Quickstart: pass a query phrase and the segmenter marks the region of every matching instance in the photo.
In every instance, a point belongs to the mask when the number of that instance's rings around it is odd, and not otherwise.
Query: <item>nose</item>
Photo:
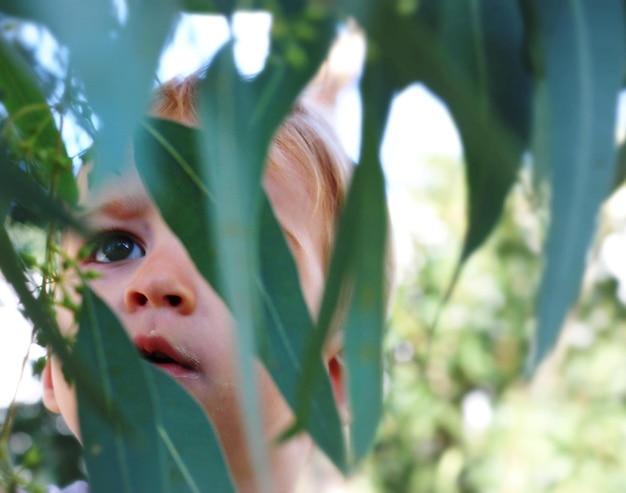
[[[183,246],[177,238],[173,238],[165,244],[157,245],[152,249],[147,251],[126,289],[124,296],[124,304],[129,313],[148,308],[160,308],[171,309],[182,315],[189,315],[195,311],[197,298],[194,286],[194,280],[199,274]]]

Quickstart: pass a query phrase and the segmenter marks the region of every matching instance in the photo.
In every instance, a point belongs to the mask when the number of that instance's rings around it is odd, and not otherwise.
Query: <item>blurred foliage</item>
[[[23,404],[17,410],[9,444],[9,448],[13,462],[20,465],[20,477],[29,484],[27,491],[34,493],[44,490],[44,486],[50,484],[67,484],[84,477],[84,470],[82,464],[82,448],[65,424],[60,416],[50,414],[40,401],[36,404]]]
[[[571,312],[554,355],[544,363],[532,381],[520,378],[532,334],[534,297],[539,280],[542,261],[540,246],[545,230],[545,207],[526,184],[526,172],[508,199],[502,221],[483,249],[468,263],[429,343],[429,332],[451,272],[453,253],[461,247],[464,226],[461,213],[464,193],[459,164],[452,159],[435,157],[428,164],[427,180],[412,192],[412,199],[428,226],[414,228],[414,256],[399,285],[386,342],[388,385],[383,422],[364,472],[371,491],[437,493],[487,493],[623,491],[626,457],[623,452],[626,439],[625,409],[626,379],[622,364],[626,356],[625,308],[616,298],[617,281],[603,271],[597,254],[588,269],[583,295]]]

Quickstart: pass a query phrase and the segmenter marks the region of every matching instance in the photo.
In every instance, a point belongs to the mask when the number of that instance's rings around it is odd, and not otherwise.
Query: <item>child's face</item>
[[[82,201],[87,210],[87,221],[98,235],[96,246],[89,258],[82,262],[84,268],[97,271],[101,276],[90,283],[92,288],[118,316],[131,339],[140,350],[163,353],[173,361],[156,364],[175,378],[195,396],[210,417],[220,437],[234,478],[241,491],[254,491],[250,465],[245,453],[245,438],[238,404],[233,320],[226,306],[196,269],[184,246],[168,227],[139,179],[135,168],[131,167],[125,176],[117,178],[98,195],[88,192],[83,193]],[[282,163],[279,170],[270,169],[264,181],[264,187],[287,237],[296,261],[301,285],[310,312],[316,313],[324,281],[323,246],[324,216],[315,211],[313,196],[300,172],[287,163]],[[264,367],[258,363],[257,372],[265,434],[269,442],[287,428],[293,415]],[[64,381],[58,360],[52,357],[44,373],[44,402],[52,410],[61,412],[75,434],[79,432],[74,391]],[[301,436],[269,453],[277,491],[290,491],[310,447],[309,437]],[[64,246],[69,255],[76,256],[87,240],[71,234],[64,238]],[[59,321],[63,330],[72,331],[70,318],[60,314]]]

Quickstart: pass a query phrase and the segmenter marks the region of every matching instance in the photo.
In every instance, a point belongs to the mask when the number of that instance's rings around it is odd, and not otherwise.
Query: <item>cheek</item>
[[[293,422],[293,413],[267,370],[259,361],[256,365],[257,380],[262,409],[262,414],[266,439],[270,442],[276,440]]]
[[[258,370],[260,391],[263,410],[264,432],[271,451],[269,457],[271,465],[279,491],[293,491],[293,487],[308,461],[313,445],[308,434],[302,433],[277,446],[275,441],[293,424],[294,415],[269,374],[265,368],[259,365]]]
[[[58,307],[56,316],[57,320],[57,323],[62,334],[72,336],[76,335],[78,328],[75,318],[74,312],[68,309],[63,307]],[[77,298],[74,302],[78,302],[80,301],[78,297]]]
[[[81,306],[81,297],[76,290],[81,284],[81,280],[74,269],[70,268],[60,272],[60,279],[55,288],[55,296],[58,306],[56,313],[56,319],[62,334],[71,336],[76,335],[78,329],[76,317],[73,311],[68,308],[64,307],[62,301],[67,300],[77,307]],[[75,235],[68,234],[61,240],[61,248],[67,253],[68,257],[76,260],[78,256],[78,252],[81,242]]]
[[[62,284],[55,289],[55,296],[58,302],[60,302],[66,299],[76,306],[80,306],[81,300],[80,295],[76,292],[76,288],[80,283],[77,276],[73,273],[69,272],[64,272],[62,278]],[[59,304],[56,314],[57,323],[62,334],[72,336],[78,332],[78,325],[76,320],[76,316],[73,311]]]
[[[314,253],[308,251],[304,251],[295,254],[295,256],[300,284],[308,309],[315,320],[317,318],[325,281],[321,261],[319,261]]]
[[[68,426],[74,435],[80,440],[80,432],[78,420],[77,400],[74,387],[68,385],[63,375],[60,362],[56,357],[52,357],[52,377],[54,388],[55,396],[60,412]]]
[[[103,273],[101,271],[98,278],[89,281],[89,288],[113,310],[119,318],[123,312],[123,305],[124,287],[128,286],[129,281],[127,277],[119,272],[115,271]]]
[[[77,288],[82,284],[75,272],[69,271],[65,271],[62,275],[61,284],[56,287],[55,296],[59,304],[56,314],[57,323],[62,334],[70,336],[75,336],[78,331],[78,314],[68,308],[61,305],[62,300],[67,298],[75,307],[80,307],[82,302],[82,296],[77,292]],[[110,279],[102,277],[88,281],[88,286],[95,294],[106,302],[111,305],[114,299],[113,292],[118,292],[121,284],[119,279]]]

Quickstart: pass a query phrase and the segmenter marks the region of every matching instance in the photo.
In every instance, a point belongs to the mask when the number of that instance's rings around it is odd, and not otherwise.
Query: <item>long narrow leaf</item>
[[[202,123],[200,147],[202,158],[202,175],[215,196],[215,207],[210,207],[212,237],[218,256],[218,286],[236,321],[240,384],[239,390],[254,467],[264,489],[268,488],[264,475],[266,470],[257,404],[258,398],[253,376],[253,359],[260,334],[261,304],[255,283],[259,275],[257,235],[261,195],[261,180],[268,148],[273,133],[290,106],[289,97],[295,98],[308,78],[317,68],[316,62],[321,60],[320,52],[329,44],[323,33],[304,42],[307,56],[301,66],[269,65],[259,77],[251,81],[242,81],[235,68],[231,50],[224,50],[216,57],[202,84],[200,106]],[[327,23],[328,16],[323,15],[313,19],[306,17],[302,21]],[[278,90],[282,91],[279,98],[273,99]]]
[[[360,163],[356,169],[341,219],[330,265],[329,275],[326,284],[317,329],[310,339],[306,361],[305,376],[300,394],[301,406],[320,376],[311,365],[321,350],[331,327],[340,300],[349,305],[338,308],[347,312],[345,325],[339,329],[345,332],[345,353],[347,365],[347,384],[352,416],[350,435],[351,443],[350,454],[352,465],[358,463],[371,447],[382,411],[382,339],[385,317],[385,264],[387,217],[384,184],[378,154],[392,92],[381,71],[371,70],[365,74],[364,87],[366,94],[377,97],[365,100],[364,125]]]
[[[216,435],[202,408],[179,384],[159,370],[139,359],[137,352],[114,315],[105,304],[88,291],[84,300],[76,351],[85,356],[100,377],[98,386],[105,409],[94,409],[90,401],[83,398],[84,388],[78,384],[79,410],[82,437],[92,491],[127,491],[202,492],[212,490],[228,493],[235,491]]]
[[[482,0],[426,0],[407,10],[397,9],[394,3],[381,0],[366,2],[343,0],[343,4],[366,28],[372,61],[378,63],[388,85],[398,91],[410,83],[422,82],[443,101],[450,111],[457,127],[463,144],[468,188],[468,227],[458,265],[448,292],[452,289],[463,264],[485,240],[494,228],[501,214],[506,196],[516,178],[522,154],[528,145],[531,119],[531,78],[526,68],[523,48],[524,34],[522,17],[516,1]],[[365,92],[364,101],[378,96]],[[429,138],[423,134],[415,138]]]
[[[67,156],[64,144],[54,122],[53,116],[50,108],[37,84],[36,78],[28,65],[12,48],[4,39],[0,36],[0,101],[8,111],[11,124],[18,129],[23,143],[32,151],[36,148],[51,154],[56,154],[57,169],[54,170],[49,162],[42,162],[49,175],[48,180],[44,185],[49,186],[52,179],[52,173],[56,174],[55,178],[57,190],[65,200],[72,204],[76,202],[78,195],[72,172],[72,165]],[[60,162],[65,163],[63,168],[57,167]],[[1,134],[0,139],[5,139]]]
[[[69,49],[70,63],[83,83],[90,105],[100,122],[100,129],[98,137],[98,166],[94,167],[92,178],[96,184],[105,180],[108,173],[120,171],[124,163],[131,135],[136,123],[146,110],[160,54],[175,21],[178,11],[178,2],[174,0],[138,0],[124,3],[126,10],[123,18],[112,2],[89,0],[82,2],[63,0],[54,4],[37,0],[29,0],[25,2],[9,2],[7,13],[37,20],[49,28],[62,45]]]
[[[347,231],[352,230],[351,238],[341,238],[337,248],[345,248],[350,241],[350,275],[348,279],[352,293],[352,301],[345,327],[345,352],[348,369],[348,387],[352,412],[351,433],[351,453],[353,461],[357,463],[363,459],[372,445],[382,412],[383,371],[382,356],[382,343],[386,312],[385,291],[390,288],[386,285],[387,214],[384,179],[379,158],[379,151],[392,94],[382,73],[369,71],[365,76],[362,87],[370,94],[378,94],[377,98],[365,101],[361,160],[356,169],[342,224],[347,224]]]
[[[536,342],[529,368],[534,369],[554,345],[566,312],[576,298],[583,272],[585,256],[595,229],[595,220],[600,206],[611,187],[615,172],[616,155],[614,137],[617,98],[623,79],[626,58],[625,43],[615,41],[624,39],[624,4],[618,0],[605,1],[600,4],[587,0],[573,0],[564,2],[538,3],[543,36],[541,41],[543,46],[545,79],[537,93],[542,99],[537,103],[544,121],[542,128],[550,133],[550,139],[542,139],[543,145],[535,150],[535,158],[540,168],[550,170],[552,187],[551,208],[551,223],[546,246],[546,263],[538,300],[538,322]]]
[[[155,388],[156,403],[158,407],[156,428],[159,436],[167,452],[167,460],[170,490],[173,493],[202,493],[208,491],[231,493],[235,491],[217,436],[204,411],[188,393],[167,375],[153,366],[146,364],[145,368]]]
[[[200,131],[169,121],[147,118],[135,136],[134,145],[136,166],[143,180],[159,208],[164,219],[171,229],[182,241],[199,271],[221,296],[220,286],[217,282],[215,248],[210,239],[209,221],[210,217],[208,208],[214,204],[214,197],[200,177],[198,142]]]
[[[133,493],[139,491],[168,492],[167,477],[165,473],[165,450],[157,432],[153,395],[136,350],[113,313],[87,289],[84,295],[79,321],[79,331],[75,348],[90,364],[89,370],[98,374],[98,386],[105,409],[95,410],[93,401],[84,397],[85,389],[80,381],[77,382],[78,407],[82,441],[91,488],[94,493],[107,492]]]
[[[266,325],[265,332],[268,338],[261,346],[260,353],[265,364],[292,409],[297,409],[300,385],[304,376],[304,363],[306,355],[307,344],[314,329],[314,324],[310,316],[299,285],[297,270],[293,258],[284,238],[283,232],[273,213],[268,201],[263,201],[260,227],[261,271],[261,285]],[[323,361],[318,357],[313,362],[315,374],[325,376],[317,380],[311,392],[303,414],[307,416],[300,429],[308,432],[320,448],[340,470],[347,472],[347,463],[341,423],[329,380],[324,373]]]
[[[447,64],[461,76],[457,83],[466,84],[473,95],[474,108],[465,107],[447,95],[451,81],[437,78],[427,81],[429,87],[447,103],[458,127],[464,149],[468,190],[468,226],[461,260],[467,259],[485,240],[499,219],[508,192],[516,179],[522,153],[529,143],[531,116],[531,81],[523,56],[523,28],[522,17],[516,1],[508,0],[447,0],[440,3],[442,28],[439,37],[439,56],[442,63]],[[496,145],[493,127],[499,127],[511,137]],[[492,152],[504,143],[504,152]],[[483,126],[476,126],[477,120],[481,120]],[[482,130],[482,135],[477,135],[476,128]]]
[[[238,390],[253,467],[261,490],[268,492],[272,490],[268,459],[265,453],[261,416],[258,412],[259,394],[255,382],[253,361],[256,350],[262,308],[256,290],[256,281],[259,269],[256,249],[257,211],[261,188],[260,181],[265,159],[265,146],[260,146],[260,136],[250,133],[246,114],[254,104],[251,92],[245,88],[236,70],[231,50],[223,50],[217,56],[201,88],[202,137],[200,141],[201,161],[201,173],[215,195],[215,205],[206,205],[210,217],[210,237],[218,254],[217,283],[236,322],[236,352],[239,383]]]
[[[78,231],[84,231],[84,226],[77,221],[59,201],[51,199],[33,179],[30,174],[20,169],[8,160],[5,155],[0,155],[0,174],[2,178],[0,182],[0,196],[10,201],[14,200],[21,204],[26,205],[29,215],[36,219],[38,224],[53,221],[62,226],[70,226]]]

